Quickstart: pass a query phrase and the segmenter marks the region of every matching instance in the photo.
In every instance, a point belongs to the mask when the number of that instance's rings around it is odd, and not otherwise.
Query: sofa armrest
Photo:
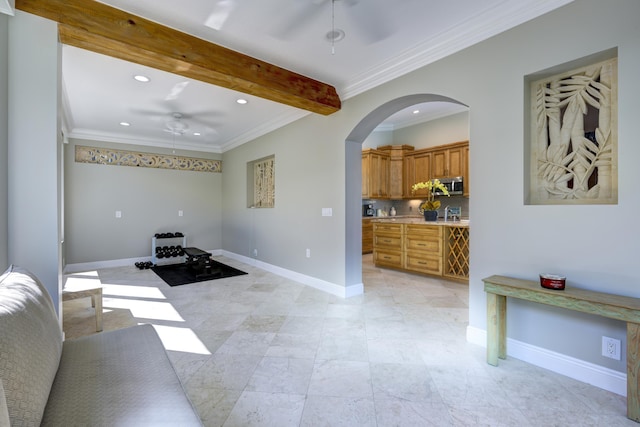
[[[64,342],[60,366],[53,384],[44,415],[42,425],[130,425],[134,426],[157,425],[203,425],[187,396],[155,330],[152,325],[139,325],[134,327],[102,333]]]

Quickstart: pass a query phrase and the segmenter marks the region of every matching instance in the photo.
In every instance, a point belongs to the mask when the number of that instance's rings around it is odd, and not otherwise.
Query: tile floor
[[[639,425],[627,419],[625,398],[508,357],[495,368],[485,363],[485,349],[466,342],[468,292],[467,285],[373,267],[370,255],[363,258],[364,295],[345,300],[225,257],[215,258],[248,272],[248,275],[170,288],[150,270],[138,270],[134,266],[99,270],[98,275],[104,287],[104,331],[141,323],[154,323],[190,397],[206,426],[626,426]],[[67,339],[96,332],[93,314],[88,299],[64,302],[64,326]],[[90,273],[73,275],[92,277]]]

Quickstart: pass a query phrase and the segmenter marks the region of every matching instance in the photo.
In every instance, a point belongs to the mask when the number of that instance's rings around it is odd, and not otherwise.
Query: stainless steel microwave
[[[463,179],[460,175],[459,177],[445,178],[440,178],[439,180],[445,187],[449,193],[449,195],[462,195],[464,192],[464,188]],[[439,195],[443,195],[443,191],[437,190],[433,194]]]

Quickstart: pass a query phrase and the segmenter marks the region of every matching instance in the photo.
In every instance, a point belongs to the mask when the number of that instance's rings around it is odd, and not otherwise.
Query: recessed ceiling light
[[[243,105],[248,103],[249,102],[245,99],[241,98],[237,99],[236,101],[238,104],[242,104]]]
[[[195,136],[199,136],[202,134],[199,132],[194,132],[193,135]]]
[[[120,122],[121,127],[122,126],[126,126],[124,127],[130,126],[130,123],[126,122],[122,121],[124,122]]]
[[[150,78],[146,76],[142,75],[136,75],[135,74],[134,79],[140,82],[149,82],[150,80]]]
[[[415,110],[414,109],[413,114],[417,114],[420,113],[420,110]]]

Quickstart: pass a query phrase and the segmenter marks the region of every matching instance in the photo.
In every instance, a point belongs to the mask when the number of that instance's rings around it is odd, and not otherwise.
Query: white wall
[[[400,145],[405,144],[414,146],[417,149],[427,148],[440,145],[469,140],[469,112],[462,112],[423,123],[394,130],[393,135],[393,145]]]
[[[221,249],[221,196],[222,174],[216,173],[80,163],[74,161],[75,146],[80,145],[163,154],[172,154],[171,150],[83,140],[72,140],[65,148],[65,252],[67,264],[99,263],[105,261],[125,262],[131,259],[143,258],[149,261],[151,256],[151,239],[155,233],[181,231],[187,236],[187,244],[205,250]],[[220,154],[200,153],[177,150],[176,155],[214,159],[220,159]],[[123,214],[121,218],[114,217],[117,210]],[[183,210],[183,217],[178,216],[178,210]]]
[[[8,266],[8,217],[7,219],[8,189],[7,159],[8,151],[8,53],[8,16],[0,13],[0,272],[5,270]]]
[[[56,309],[61,308],[58,297],[60,284],[60,239],[59,230],[60,216],[59,197],[60,193],[59,182],[60,176],[57,114],[58,108],[59,57],[57,38],[57,24],[29,14],[16,11],[16,16],[9,18],[9,42],[8,69],[9,79],[8,102],[9,106],[8,123],[8,262],[27,268],[38,276],[52,296]]]
[[[640,15],[640,1],[620,0],[605,3],[594,0],[578,0],[565,7],[344,102],[341,112],[327,117],[311,116],[224,155],[226,168],[241,169],[246,162],[275,152],[277,157],[277,206],[287,208],[264,214],[260,221],[265,256],[271,263],[342,284],[346,269],[344,247],[356,248],[349,240],[358,236],[357,230],[343,230],[344,219],[325,223],[319,217],[320,206],[333,206],[335,215],[344,215],[343,171],[359,167],[356,161],[345,166],[345,148],[336,148],[363,117],[377,107],[401,96],[420,93],[444,95],[468,105],[473,196],[470,207],[473,212],[471,239],[470,328],[480,331],[486,330],[486,303],[482,279],[496,273],[536,280],[538,272],[553,271],[568,275],[568,285],[633,296],[639,296],[634,224],[640,203],[640,195],[633,187],[640,179],[640,170],[635,164],[640,155],[635,126],[639,112],[640,81],[636,78],[640,63],[640,30],[635,19]],[[616,46],[620,49],[619,148],[620,204],[600,206],[525,206],[523,200],[525,151],[524,146],[524,76]],[[509,311],[509,338],[624,372],[626,363],[600,357],[601,336],[605,334],[625,341],[624,324],[524,303],[511,303]],[[226,174],[222,192],[225,206],[223,240],[224,249],[248,253],[249,245],[240,244],[251,236],[250,216],[244,205],[244,177]],[[303,258],[303,247],[326,241],[319,263]]]

